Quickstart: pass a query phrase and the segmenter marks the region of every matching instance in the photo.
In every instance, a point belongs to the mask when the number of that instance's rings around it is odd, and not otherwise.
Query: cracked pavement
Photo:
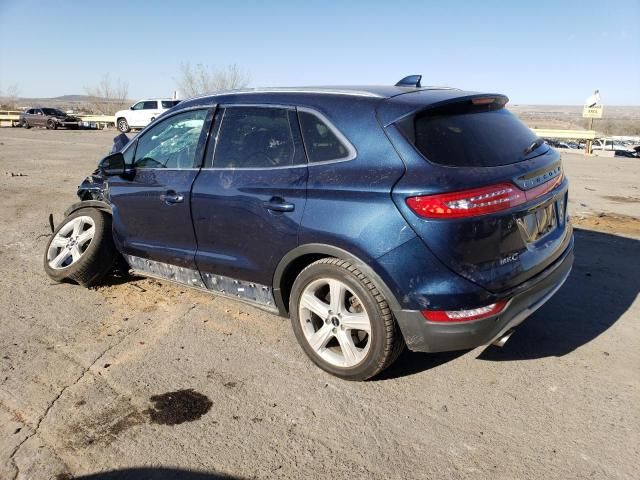
[[[59,223],[63,210],[75,200],[75,187],[107,151],[116,132],[51,131],[2,128],[0,132],[0,305],[0,480],[59,479],[144,467],[148,477],[134,472],[120,478],[148,478],[162,468],[195,471],[244,478],[367,478],[534,479],[561,478],[634,479],[640,462],[640,312],[640,236],[628,228],[624,236],[593,223],[600,231],[576,231],[576,265],[568,282],[549,303],[521,326],[503,349],[492,348],[433,355],[404,353],[397,363],[377,381],[356,384],[338,380],[313,367],[297,345],[287,321],[239,303],[150,279],[111,277],[106,285],[93,289],[51,282],[41,269],[50,211]],[[623,215],[627,227],[640,217],[638,162],[631,159],[591,159],[565,154],[565,169],[572,182],[571,214],[610,212]],[[197,420],[173,425],[151,423],[148,413],[152,396],[190,388],[209,398],[212,407]]]

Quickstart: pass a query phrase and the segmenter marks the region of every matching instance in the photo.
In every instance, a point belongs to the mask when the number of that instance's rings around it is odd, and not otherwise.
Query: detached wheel
[[[119,118],[117,121],[117,129],[123,133],[126,133],[130,131],[130,128],[128,123],[126,119],[124,118]]]
[[[22,128],[28,129],[31,128],[27,121],[24,118],[21,123]]]
[[[293,329],[297,339],[307,356],[323,370],[347,380],[365,380],[376,375],[393,363],[404,348],[404,341],[385,298],[370,279],[348,262],[333,257],[316,261],[303,270],[294,282],[290,300],[290,312]]]
[[[111,229],[111,216],[99,210],[91,208],[85,208],[77,211],[67,217],[55,230],[45,249],[44,262],[44,270],[50,278],[58,282],[70,280],[84,286],[90,286],[94,284],[107,274],[114,264],[117,258],[117,253],[113,241]]]

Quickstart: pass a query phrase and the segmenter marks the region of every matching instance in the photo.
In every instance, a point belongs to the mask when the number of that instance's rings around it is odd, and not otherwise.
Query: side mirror
[[[118,152],[110,154],[102,159],[99,165],[99,169],[102,174],[106,176],[120,176],[125,174],[126,167],[124,157],[121,152]]]

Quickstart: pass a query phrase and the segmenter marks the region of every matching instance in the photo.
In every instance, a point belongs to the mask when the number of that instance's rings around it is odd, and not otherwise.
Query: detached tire
[[[116,261],[118,254],[113,242],[111,226],[111,216],[99,210],[92,208],[83,208],[69,215],[55,230],[46,247],[44,255],[44,270],[50,278],[57,282],[69,280],[86,287],[90,286],[96,283],[110,271]]]
[[[290,315],[293,329],[297,339],[307,356],[322,369],[345,380],[366,380],[376,375],[393,363],[405,347],[404,340],[387,302],[382,293],[370,279],[349,262],[334,258],[325,258],[312,263],[299,274],[294,283],[290,298]]]

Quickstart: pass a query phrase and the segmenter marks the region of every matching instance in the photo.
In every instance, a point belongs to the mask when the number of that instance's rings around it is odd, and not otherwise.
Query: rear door
[[[205,165],[193,186],[192,197],[192,212],[195,230],[198,241],[197,264],[205,279],[209,278],[206,274],[215,274],[270,286],[276,266],[284,254],[297,246],[299,226],[306,202],[307,167],[295,109],[263,105],[251,106],[228,105],[218,109],[213,128],[215,139],[208,146]]]
[[[464,101],[425,110],[396,124],[399,131],[390,130],[391,136],[407,163],[407,172],[393,190],[394,201],[416,232],[439,259],[452,270],[492,291],[500,291],[516,286],[539,273],[561,256],[571,240],[571,230],[567,223],[566,209],[568,184],[563,175],[560,156],[503,107],[499,99],[462,100]]]
[[[208,128],[212,119],[212,109],[196,108],[175,113],[142,133],[137,140],[133,154],[127,149],[126,157],[132,157],[133,173],[122,177],[109,177],[109,191],[113,212],[113,223],[114,237],[125,254],[194,269],[194,257],[196,249],[196,241],[191,220],[190,192],[202,161]]]
[[[148,108],[145,107],[146,111],[147,109],[148,119],[147,124],[154,120],[161,114],[163,110],[161,107],[161,103],[159,100],[155,100],[151,102],[148,102]]]

